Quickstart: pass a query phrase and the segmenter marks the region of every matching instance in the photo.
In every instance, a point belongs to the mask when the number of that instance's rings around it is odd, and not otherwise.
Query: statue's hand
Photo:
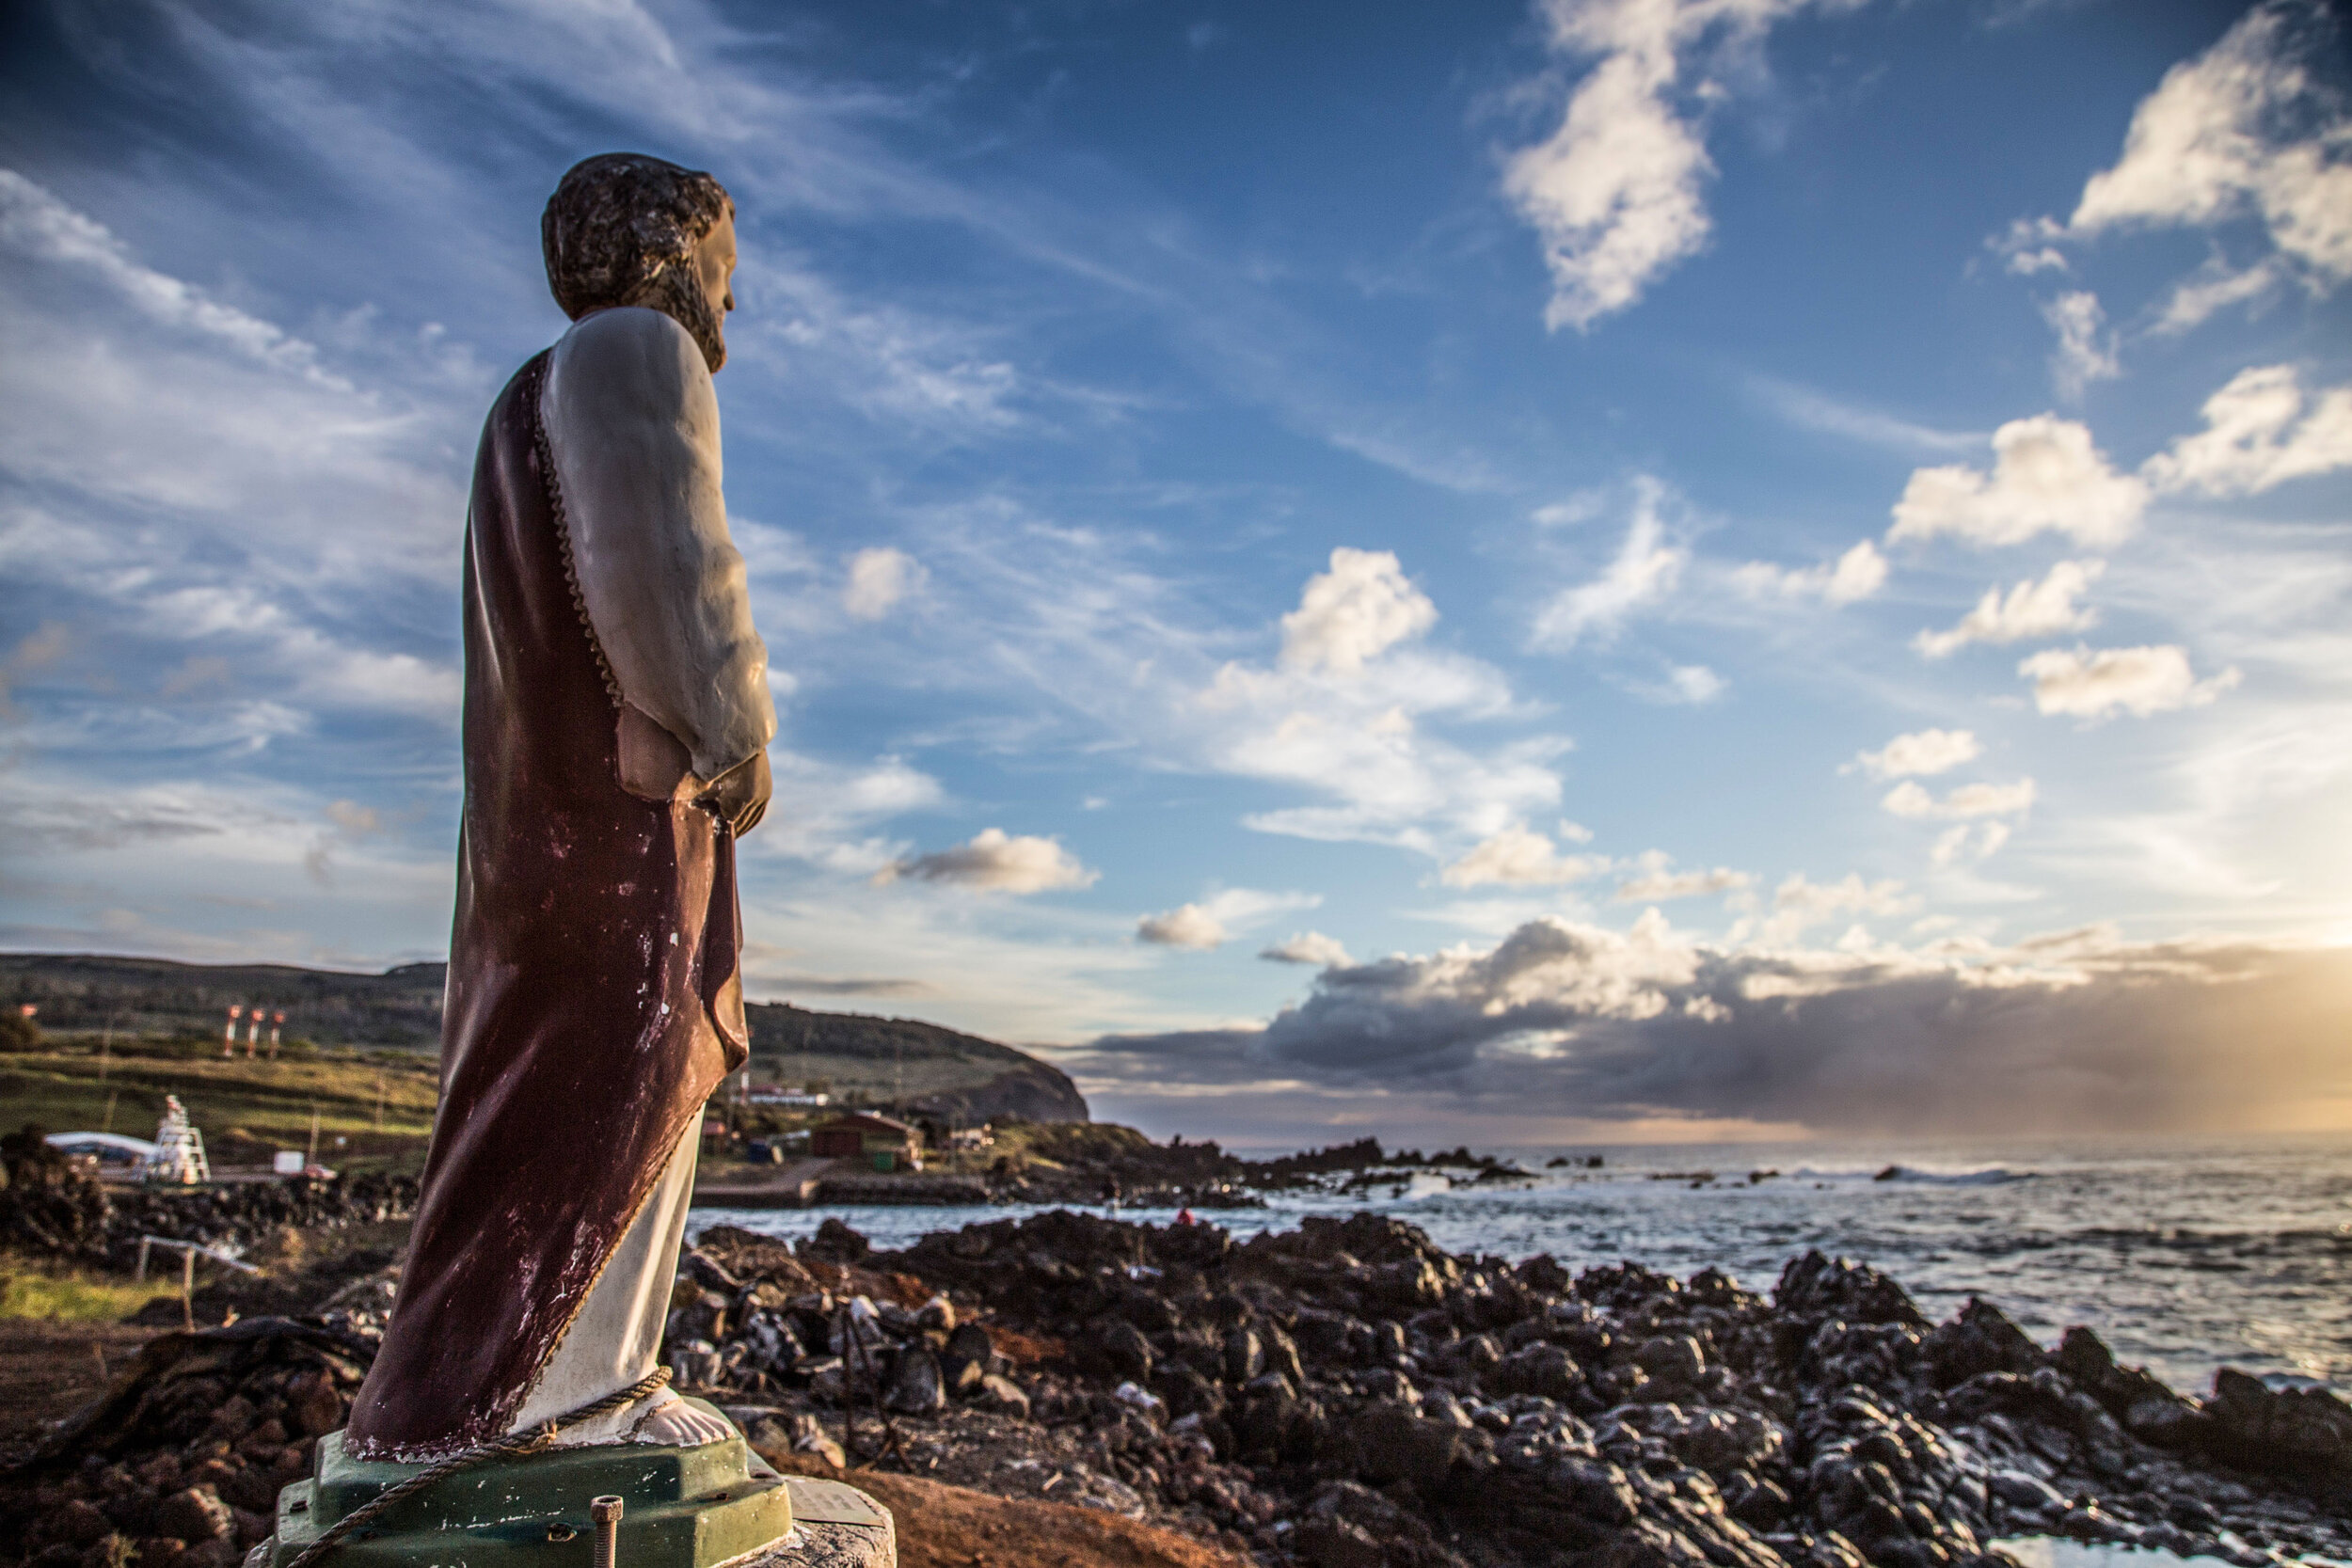
[[[729,824],[737,837],[750,832],[761,821],[772,792],[772,777],[769,760],[764,749],[716,777],[699,800]]]

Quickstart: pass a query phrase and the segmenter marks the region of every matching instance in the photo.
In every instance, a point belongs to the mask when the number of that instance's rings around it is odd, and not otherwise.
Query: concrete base
[[[589,1568],[594,1555],[590,1498],[612,1494],[625,1499],[616,1556],[627,1568],[709,1568],[785,1543],[794,1528],[794,1490],[739,1437],[691,1449],[628,1444],[557,1449],[484,1464],[404,1500],[340,1543],[321,1568],[422,1568],[428,1564],[464,1564],[468,1568]],[[281,1491],[274,1537],[247,1558],[248,1568],[281,1568],[330,1526],[423,1466],[358,1461],[344,1454],[340,1432],[320,1439],[313,1478]]]

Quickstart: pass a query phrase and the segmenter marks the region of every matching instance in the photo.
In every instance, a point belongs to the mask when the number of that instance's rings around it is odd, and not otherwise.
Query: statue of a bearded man
[[[711,176],[639,155],[589,158],[564,175],[542,220],[547,274],[571,328],[516,374],[491,409],[476,460],[465,562],[464,810],[441,1055],[441,1094],[409,1256],[385,1342],[353,1408],[344,1450],[357,1459],[429,1461],[548,1420],[646,1380],[659,1351],[691,1192],[703,1102],[746,1054],[734,839],[758,822],[771,790],[766,747],[775,731],[763,645],[751,624],[744,566],[725,523],[714,373],[722,365],[736,246],[731,199]],[[563,1433],[560,1442],[697,1444],[732,1435],[723,1421],[663,1389]]]

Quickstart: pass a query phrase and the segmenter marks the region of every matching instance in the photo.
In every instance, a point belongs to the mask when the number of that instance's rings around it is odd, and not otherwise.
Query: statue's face
[[[703,297],[710,301],[710,314],[727,321],[727,312],[734,309],[734,214],[720,214],[720,219],[693,248],[693,279],[703,286]]]
[[[739,258],[733,215],[724,214],[697,245],[692,264],[700,289],[710,306],[712,317],[723,325],[725,314],[736,307],[731,293],[731,276]]]

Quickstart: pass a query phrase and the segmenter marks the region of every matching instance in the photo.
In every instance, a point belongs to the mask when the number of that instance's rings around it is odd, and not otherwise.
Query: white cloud
[[[892,816],[937,806],[946,799],[938,781],[898,757],[885,755],[864,767],[841,767],[771,746],[770,754],[775,788],[770,809],[756,836],[746,841],[746,853],[755,858],[775,852],[806,861],[843,875],[869,876],[902,857],[906,847],[872,831]]]
[[[2287,267],[2274,255],[2245,268],[2234,268],[2215,260],[2175,286],[2150,330],[2156,335],[2170,336],[2189,331],[2220,310],[2236,304],[2262,299],[2287,277]]]
[[[1209,951],[1232,939],[1235,927],[1247,928],[1276,913],[1316,907],[1322,902],[1320,895],[1295,893],[1271,893],[1247,888],[1223,890],[1201,903],[1188,902],[1173,910],[1143,917],[1137,924],[1135,939],[1144,943]]]
[[[1632,862],[1639,874],[1618,884],[1613,896],[1617,901],[1654,903],[1738,891],[1753,885],[1749,874],[1723,867],[1679,871],[1673,870],[1671,858],[1660,850],[1648,850]]]
[[[2207,704],[2241,679],[2235,667],[2200,684],[2195,678],[2185,650],[2175,644],[2096,650],[2086,647],[2044,650],[2020,662],[2018,673],[2033,681],[2035,704],[2039,712],[2095,719],[2119,709],[2139,716]]]
[[[2090,381],[2113,378],[2122,373],[2112,332],[2103,334],[2104,313],[2096,295],[2087,291],[2070,291],[2043,304],[2042,309],[2044,319],[2059,338],[2051,359],[2052,379],[2062,398],[2078,402]]]
[[[1959,786],[1939,800],[1916,782],[1909,779],[1897,785],[1880,803],[1891,815],[1911,818],[1967,819],[2022,814],[2029,810],[2037,795],[2034,781],[2028,777],[2010,784],[1975,784]]]
[[[892,546],[859,549],[851,558],[843,594],[843,607],[854,619],[878,620],[907,596],[921,590],[926,578],[924,568],[908,554]]]
[[[151,319],[224,342],[249,359],[296,372],[347,391],[350,384],[318,370],[316,348],[269,323],[215,299],[197,287],[136,262],[110,230],[56,198],[49,190],[11,169],[0,168],[0,241],[26,255],[72,267],[98,277]]]
[[[1677,103],[1682,51],[1721,28],[1736,45],[1751,44],[1774,20],[1801,8],[1804,0],[1546,0],[1541,8],[1556,51],[1599,59],[1574,89],[1558,130],[1542,143],[1518,150],[1505,165],[1502,189],[1540,237],[1554,288],[1544,316],[1548,326],[1587,329],[1600,318],[1633,305],[1657,277],[1703,246],[1710,228],[1701,191],[1712,170],[1699,129]],[[1699,84],[1689,95],[1705,103],[1724,95],[1712,81]]]
[[[1852,872],[1837,882],[1818,885],[1800,872],[1785,879],[1773,893],[1771,916],[1759,921],[1743,919],[1733,926],[1733,942],[1753,938],[1768,947],[1793,942],[1804,930],[1826,920],[1851,914],[1895,915],[1913,910],[1919,901],[1906,893],[1902,882],[1889,879],[1868,883]]]
[[[1231,933],[1222,922],[1199,904],[1187,902],[1171,911],[1143,917],[1137,924],[1136,938],[1140,942],[1196,950],[1212,950],[1230,940]]]
[[[2005,265],[2010,273],[2021,276],[2031,276],[2042,271],[2064,272],[2070,270],[2070,264],[2063,253],[2049,245],[2010,249]]]
[[[1352,960],[1343,945],[1337,940],[1315,930],[1309,930],[1295,934],[1261,951],[1259,957],[1263,959],[1288,964],[1308,965],[1326,968],[1349,965]]]
[[[1688,550],[1664,542],[1664,526],[1660,512],[1664,487],[1645,477],[1638,485],[1634,515],[1619,551],[1598,578],[1560,592],[1536,614],[1531,640],[1539,648],[1570,649],[1588,635],[1605,639],[1633,611],[1672,593],[1688,560]]]
[[[1979,862],[1988,858],[2005,845],[2011,834],[2009,825],[1997,820],[1972,825],[1963,822],[1947,830],[1939,836],[1931,852],[1931,863],[1940,869],[1970,862]]]
[[[1667,701],[1697,705],[1711,702],[1727,689],[1727,683],[1709,667],[1703,665],[1669,666],[1666,685],[1661,694]]]
[[[1914,639],[1914,647],[1928,658],[1943,658],[1970,642],[2007,643],[2055,633],[2084,629],[2096,623],[2096,611],[2077,602],[2105,568],[2104,562],[2058,562],[2042,579],[2017,582],[2005,596],[1998,588],[1988,589],[1976,607],[1950,629],[1941,632],[1923,630]]]
[[[1211,765],[1228,773],[1303,784],[1331,802],[1262,811],[1244,819],[1252,829],[1334,841],[1369,839],[1435,854],[1438,831],[1484,833],[1557,804],[1560,784],[1548,761],[1569,744],[1564,737],[1538,736],[1474,754],[1433,733],[1425,721],[1438,716],[1494,717],[1510,711],[1514,702],[1502,673],[1479,660],[1413,645],[1416,629],[1435,618],[1435,610],[1384,552],[1335,551],[1333,570],[1311,580],[1298,611],[1285,617],[1285,657],[1269,668],[1231,660],[1174,715],[1154,715],[1152,741],[1163,743],[1172,717],[1192,736]]]
[[[2210,226],[2246,214],[2258,216],[2280,251],[2323,280],[2339,281],[2352,275],[2352,129],[2312,65],[2343,43],[2334,23],[2314,0],[2270,0],[2250,9],[2206,55],[2173,67],[2136,110],[2120,161],[2090,178],[2067,228],[2079,236],[2124,226]]]
[[[2279,365],[2243,370],[2201,405],[2205,430],[2179,438],[2143,466],[2142,473],[2161,490],[2197,489],[2217,496],[2258,494],[2288,481],[2352,466],[2352,385],[2326,389],[2308,406],[2296,367]]]
[[[2149,499],[2148,486],[2138,478],[2115,473],[2083,424],[2045,414],[2005,423],[1994,434],[1995,465],[1991,476],[1963,464],[1915,469],[1894,508],[1890,542],[1931,539],[1947,533],[1979,546],[2017,544],[2046,531],[2061,532],[2089,546],[2107,546],[2134,532]]]
[[[1489,837],[1440,871],[1440,880],[1450,886],[1467,888],[1494,883],[1517,886],[1559,885],[1584,879],[1606,869],[1609,862],[1603,857],[1561,854],[1549,836],[1520,826],[1512,826]]]
[[[1834,561],[1804,568],[1783,568],[1765,562],[1750,562],[1736,569],[1733,575],[1736,585],[1755,596],[1815,597],[1833,605],[1850,604],[1873,595],[1885,584],[1889,565],[1873,542],[1864,539]]]
[[[905,877],[1015,895],[1091,886],[1101,873],[1087,867],[1054,838],[1029,835],[1009,835],[999,828],[985,829],[966,844],[940,851],[898,859],[876,872],[872,879],[879,886]]]
[[[1298,609],[1282,617],[1284,664],[1306,671],[1326,670],[1343,676],[1360,672],[1366,661],[1427,630],[1438,619],[1434,604],[1405,576],[1398,559],[1392,552],[1359,550],[1343,546],[1332,550],[1328,570],[1309,579]]]
[[[1936,775],[1972,760],[1981,753],[1980,744],[1971,731],[1931,729],[1897,736],[1877,752],[1859,752],[1855,760],[1877,779]]]
[[[1960,451],[1979,449],[1985,440],[1984,433],[1940,430],[1899,418],[1880,409],[1851,404],[1802,385],[1754,372],[1746,378],[1749,388],[1772,412],[1800,427],[1836,435],[1889,450],[1922,452]]]

